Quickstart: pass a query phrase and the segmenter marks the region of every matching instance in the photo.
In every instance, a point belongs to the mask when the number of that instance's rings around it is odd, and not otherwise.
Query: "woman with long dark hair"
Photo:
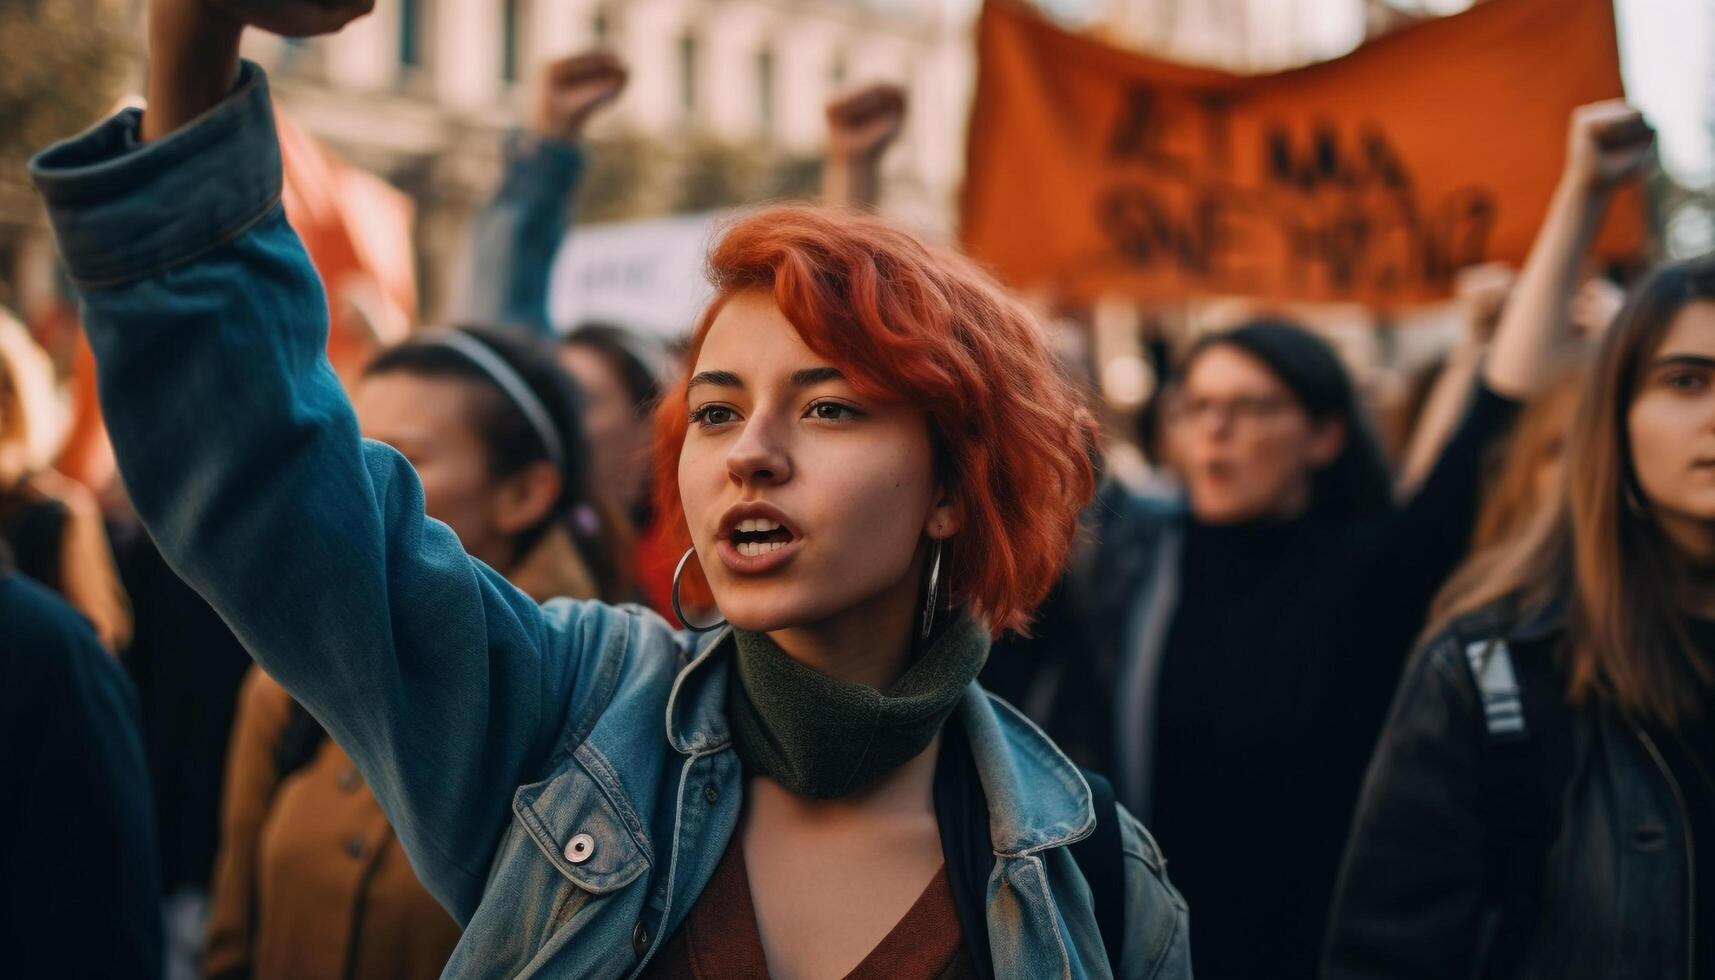
[[[1431,639],[1412,662],[1370,770],[1343,874],[1328,949],[1328,974],[1337,978],[1551,977],[1560,980],[1622,976],[1699,980],[1715,975],[1715,587],[1715,257],[1662,267],[1642,283],[1601,346],[1567,439],[1566,463],[1552,517],[1524,541],[1479,555],[1447,586]]]
[[[237,55],[246,22],[296,34],[337,29],[366,3],[158,0],[151,8],[150,109],[126,112],[34,161],[68,266],[81,286],[118,460],[144,521],[176,567],[229,620],[250,651],[356,760],[422,881],[465,929],[446,975],[604,978],[645,975],[1188,977],[1186,912],[1146,831],[1032,725],[973,683],[997,631],[1022,627],[1057,575],[1092,485],[1093,419],[1055,369],[1042,326],[975,266],[868,215],[778,206],[736,219],[708,258],[717,295],[693,334],[688,371],[663,400],[658,425],[664,508],[689,545],[680,563],[683,599],[710,599],[723,619],[683,633],[643,609],[557,599],[540,605],[468,554],[448,527],[423,515],[423,484],[397,450],[359,438],[358,421],[325,361],[323,293],[278,204],[278,157],[265,77]],[[183,419],[208,420],[184,439]]]

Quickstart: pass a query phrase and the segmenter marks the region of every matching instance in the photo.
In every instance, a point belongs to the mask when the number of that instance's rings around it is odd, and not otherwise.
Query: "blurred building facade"
[[[1098,23],[1105,34],[1122,44],[1172,56],[1177,60],[1205,64],[1243,73],[1272,71],[1344,54],[1365,38],[1367,7],[1387,7],[1378,0],[1110,0]]]
[[[823,106],[843,86],[887,80],[906,87],[911,105],[901,142],[886,158],[885,193],[888,210],[932,232],[950,228],[963,151],[964,120],[972,73],[965,21],[951,4],[908,0],[377,0],[374,13],[335,37],[294,43],[256,33],[247,40],[247,55],[269,67],[282,103],[299,123],[360,165],[404,188],[417,201],[419,270],[425,321],[444,318],[455,299],[468,219],[498,182],[502,135],[518,121],[524,86],[544,60],[600,44],[619,52],[632,68],[624,97],[598,119],[591,133],[592,167],[581,209],[590,221],[711,208],[758,197],[814,193],[825,129]]]

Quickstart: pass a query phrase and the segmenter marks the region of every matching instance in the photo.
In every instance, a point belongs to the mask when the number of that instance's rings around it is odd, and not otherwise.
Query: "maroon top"
[[[739,839],[735,834],[706,889],[677,933],[668,939],[658,956],[641,975],[647,980],[767,978],[768,972]],[[966,952],[946,869],[944,864],[907,913],[866,957],[847,976],[848,980],[976,980],[976,973]]]

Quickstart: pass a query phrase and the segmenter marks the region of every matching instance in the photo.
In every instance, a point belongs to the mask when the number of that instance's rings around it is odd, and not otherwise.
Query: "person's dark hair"
[[[1154,376],[1152,391],[1135,418],[1135,436],[1138,447],[1150,465],[1158,468],[1167,465],[1164,455],[1163,430],[1168,414],[1168,407],[1175,396],[1179,378],[1175,370],[1175,362],[1165,341],[1156,335],[1145,343],[1145,355]]]
[[[660,396],[666,352],[655,339],[618,325],[601,321],[586,321],[576,326],[560,340],[562,345],[586,348],[600,357],[621,380],[640,418],[648,418]]]
[[[1560,493],[1548,519],[1539,522],[1524,539],[1475,556],[1450,579],[1435,603],[1430,630],[1440,633],[1461,615],[1500,604],[1524,615],[1567,599],[1569,629],[1564,648],[1569,676],[1568,700],[1575,704],[1596,700],[1671,727],[1707,714],[1715,673],[1693,646],[1679,607],[1686,567],[1642,501],[1626,423],[1640,380],[1676,315],[1692,301],[1715,301],[1715,255],[1661,266],[1638,285],[1600,343],[1567,439]]]
[[[513,547],[515,559],[527,553],[558,521],[566,527],[597,583],[602,598],[615,601],[629,597],[629,547],[624,526],[591,490],[590,452],[583,428],[583,397],[574,380],[556,361],[552,347],[526,332],[511,328],[469,325],[456,328],[488,348],[516,372],[544,407],[564,450],[560,497],[540,523],[520,534]],[[367,377],[399,371],[421,377],[452,378],[469,382],[477,393],[477,417],[471,420],[487,451],[491,475],[505,477],[551,457],[547,447],[524,413],[488,375],[464,354],[425,337],[404,342],[379,354],[364,370]],[[300,771],[313,760],[326,736],[324,729],[295,699],[275,746],[274,761],[280,780]]]
[[[1356,387],[1332,346],[1308,329],[1283,319],[1263,318],[1205,336],[1190,349],[1177,376],[1184,379],[1195,360],[1205,352],[1220,345],[1233,348],[1258,360],[1292,392],[1294,398],[1314,422],[1338,421],[1346,431],[1345,446],[1333,463],[1314,474],[1311,507],[1314,513],[1336,517],[1382,512],[1392,505],[1392,488],[1388,469],[1372,425],[1360,401]]]
[[[583,425],[583,397],[574,380],[557,362],[550,345],[516,329],[469,324],[456,329],[487,347],[516,372],[544,407],[564,450],[560,497],[541,522],[519,534],[513,546],[513,559],[523,557],[558,522],[567,529],[595,579],[602,598],[615,601],[629,597],[628,543],[623,525],[592,490],[590,452]],[[486,372],[463,353],[425,338],[408,340],[381,353],[364,370],[367,376],[396,372],[469,381],[478,393],[476,417],[470,420],[486,447],[491,475],[505,477],[552,457],[527,416]]]

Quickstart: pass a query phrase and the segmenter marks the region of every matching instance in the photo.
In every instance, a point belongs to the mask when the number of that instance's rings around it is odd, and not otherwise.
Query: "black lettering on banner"
[[[1188,175],[1190,169],[1185,161],[1171,153],[1164,144],[1170,129],[1170,122],[1156,93],[1147,87],[1138,86],[1129,90],[1122,117],[1110,143],[1110,154],[1115,160],[1138,163],[1155,170],[1178,175]]]
[[[1410,170],[1381,125],[1371,121],[1346,130],[1327,119],[1298,125],[1281,119],[1264,122],[1251,149],[1237,144],[1231,118],[1238,96],[1221,90],[1170,99],[1146,84],[1129,89],[1109,141],[1110,159],[1137,172],[1102,188],[1096,199],[1098,222],[1118,260],[1142,273],[1172,277],[1209,292],[1336,292],[1402,293],[1427,287],[1446,288],[1459,268],[1484,261],[1498,209],[1492,193],[1479,186],[1466,186],[1435,200],[1424,200]],[[1255,153],[1257,181],[1247,186],[1235,178],[1235,163],[1246,152]],[[1269,259],[1284,251],[1285,266]]]

